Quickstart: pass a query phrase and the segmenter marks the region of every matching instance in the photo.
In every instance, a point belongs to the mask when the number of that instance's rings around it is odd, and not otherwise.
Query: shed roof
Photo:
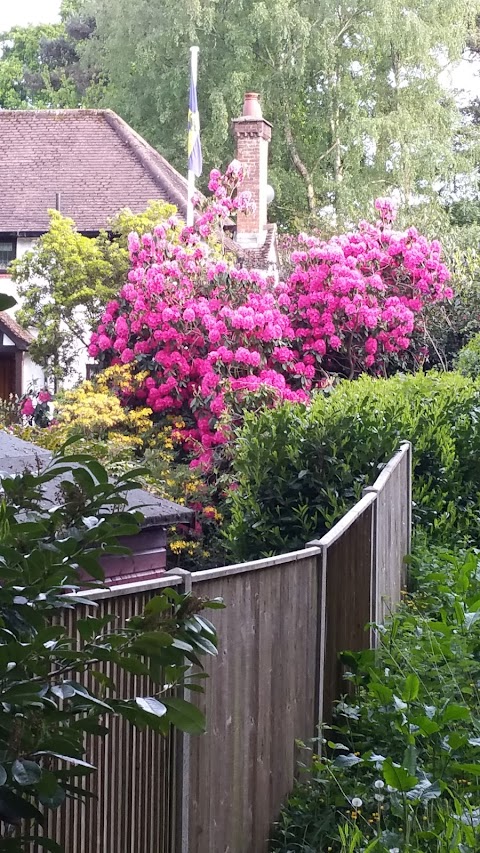
[[[50,452],[32,443],[18,438],[5,431],[0,430],[0,475],[12,475],[21,474],[27,469],[33,471],[40,470],[47,466],[52,457]],[[179,522],[188,524],[193,516],[193,512],[185,507],[160,498],[142,489],[135,489],[127,492],[127,503],[128,509],[140,510],[144,514],[143,528],[165,526]],[[43,486],[43,493],[45,498],[46,506],[55,501],[58,488],[58,480],[53,480]]]

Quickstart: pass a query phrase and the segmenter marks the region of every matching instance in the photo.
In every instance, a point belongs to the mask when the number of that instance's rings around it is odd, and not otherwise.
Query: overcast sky
[[[60,5],[60,0],[0,0],[0,32],[5,31],[16,25],[25,25],[29,23],[48,23],[57,21]]]

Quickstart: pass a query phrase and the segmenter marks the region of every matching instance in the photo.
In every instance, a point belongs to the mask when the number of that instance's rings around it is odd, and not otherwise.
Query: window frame
[[[0,233],[0,245],[7,242],[12,243],[12,256],[10,260],[5,267],[0,260],[0,274],[7,274],[10,263],[17,258],[17,236],[13,234],[4,233]]]

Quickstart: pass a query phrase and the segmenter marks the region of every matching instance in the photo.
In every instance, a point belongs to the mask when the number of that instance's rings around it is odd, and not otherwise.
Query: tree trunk
[[[316,213],[317,207],[312,177],[307,167],[300,157],[294,140],[288,116],[286,114],[284,120],[285,137],[290,155],[295,167],[305,183],[306,188],[308,205],[310,213]]]

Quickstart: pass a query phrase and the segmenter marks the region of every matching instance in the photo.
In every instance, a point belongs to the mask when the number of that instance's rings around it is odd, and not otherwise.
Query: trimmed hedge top
[[[450,535],[469,537],[478,532],[480,479],[480,383],[457,373],[431,373],[379,379],[364,376],[354,382],[343,381],[331,392],[317,394],[309,406],[288,404],[247,417],[239,441],[234,466],[239,488],[232,495],[232,519],[226,534],[235,559],[249,559],[304,546],[309,539],[323,535],[360,496],[363,488],[373,483],[383,466],[398,448],[401,440],[411,440],[414,452],[414,518],[416,523],[428,529],[430,536],[441,542]]]

